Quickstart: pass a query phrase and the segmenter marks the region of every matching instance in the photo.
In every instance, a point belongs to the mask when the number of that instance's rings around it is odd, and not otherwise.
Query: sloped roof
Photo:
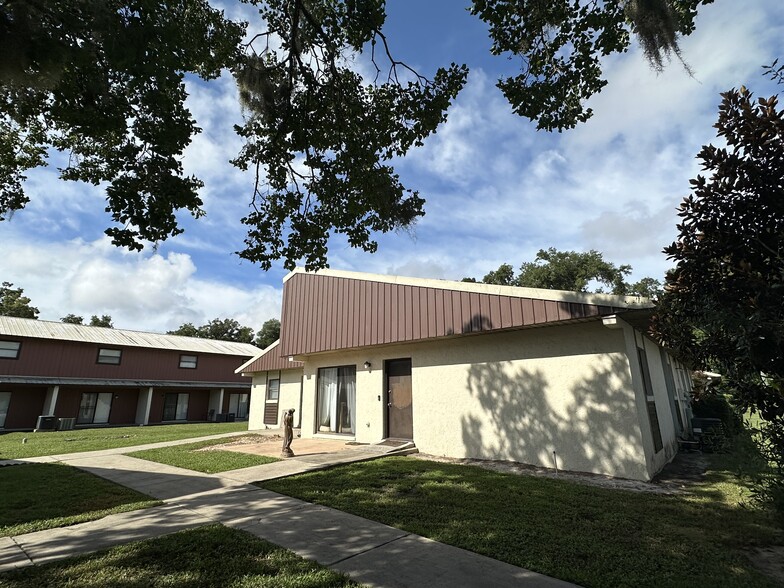
[[[653,304],[647,298],[512,287],[473,283],[329,270],[312,273],[298,268],[284,278],[280,347],[276,354],[283,357],[385,344],[415,341],[591,319],[636,309],[652,308]]]
[[[103,344],[113,346],[142,347],[147,348],[238,356],[253,356],[259,354],[259,348],[249,344],[137,331],[80,325],[50,321],[0,316],[0,334],[9,336]]]
[[[280,340],[277,340],[234,371],[239,374],[245,373],[247,374],[264,371],[274,371],[288,369],[301,368],[304,363],[297,361],[289,361],[287,357],[281,357],[279,354],[279,348]]]

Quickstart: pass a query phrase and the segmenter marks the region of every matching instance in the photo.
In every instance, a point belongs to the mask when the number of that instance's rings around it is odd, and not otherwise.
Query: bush
[[[721,420],[724,433],[730,437],[734,437],[742,431],[743,423],[741,415],[730,403],[726,395],[719,391],[710,391],[693,400],[692,409],[694,417],[707,418],[717,418]]]
[[[784,417],[780,417],[771,421],[761,421],[756,437],[756,442],[762,456],[767,462],[769,472],[758,477],[755,481],[753,493],[758,501],[772,506],[776,512],[780,521],[784,526]]]

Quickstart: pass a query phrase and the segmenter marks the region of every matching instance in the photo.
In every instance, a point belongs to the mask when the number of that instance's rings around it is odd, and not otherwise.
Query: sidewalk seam
[[[399,540],[406,538],[412,535],[411,533],[405,533],[405,534],[380,544],[374,546],[364,550],[326,564],[325,565],[329,567],[332,567],[353,558],[370,552],[380,548],[388,545]]]
[[[22,546],[22,545],[18,543],[15,536],[10,537],[12,541],[19,549],[24,555],[27,559],[30,564],[34,564],[33,560],[30,556],[25,550]]]

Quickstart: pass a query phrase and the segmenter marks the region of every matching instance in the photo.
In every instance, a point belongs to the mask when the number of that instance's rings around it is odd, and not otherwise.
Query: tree
[[[278,319],[273,318],[266,321],[256,335],[254,345],[262,349],[266,348],[280,338],[280,331],[281,325]]]
[[[168,331],[167,334],[171,335],[175,335],[191,337],[200,337],[199,328],[189,322],[183,324],[177,329],[172,331]]]
[[[21,288],[12,289],[13,283],[7,282],[2,282],[0,289],[0,315],[5,316],[34,319],[38,319],[39,309],[30,305],[31,299],[23,295],[24,290]]]
[[[107,207],[115,224],[106,230],[116,245],[139,251],[147,241],[159,241],[183,231],[175,215],[180,209],[201,217],[200,179],[184,176],[179,158],[198,128],[185,105],[184,74],[194,74],[208,81],[228,67],[236,78],[247,119],[235,129],[245,143],[233,164],[255,172],[250,213],[242,220],[248,230],[241,256],[267,269],[280,258],[289,269],[301,258],[310,270],[327,266],[327,240],[332,233],[344,234],[351,246],[376,251],[374,234],[412,225],[424,212],[424,198],[401,183],[390,162],[421,143],[445,121],[447,109],[465,84],[468,68],[454,63],[427,77],[396,59],[383,29],[386,16],[385,0],[254,0],[266,29],[248,41],[242,40],[246,23],[232,23],[204,0],[107,0],[14,1],[0,2],[0,220],[25,206],[28,200],[23,187],[26,171],[44,165],[50,148],[72,154],[61,178],[106,185]],[[640,40],[652,66],[659,69],[671,55],[679,56],[678,37],[692,33],[698,7],[713,0],[606,0],[602,2],[511,0],[473,0],[472,13],[489,24],[493,54],[521,60],[521,74],[498,81],[515,112],[535,121],[541,130],[566,130],[592,116],[584,101],[604,86],[600,59],[627,50],[634,35]],[[376,77],[369,84],[347,65],[364,53],[376,68]]]
[[[584,292],[589,291],[589,286],[596,282],[610,289],[613,294],[655,297],[661,292],[661,282],[648,276],[633,284],[626,283],[625,279],[632,269],[629,265],[616,266],[610,262],[605,261],[602,254],[594,250],[586,252],[568,251],[559,251],[552,247],[545,250],[539,250],[534,261],[522,263],[519,274],[515,276],[513,267],[509,264],[503,264],[496,270],[485,275],[481,282],[490,284]],[[474,278],[463,278],[463,281],[476,282]],[[604,292],[603,286],[593,291]]]
[[[552,248],[538,251],[535,261],[523,263],[517,277],[511,264],[502,264],[497,270],[489,272],[482,280],[483,283],[511,286],[586,292],[592,283],[597,282],[609,288],[613,294],[645,296],[651,298],[657,298],[661,292],[661,282],[648,276],[633,284],[627,283],[625,279],[632,269],[629,265],[616,266],[604,260],[602,254],[594,250],[587,252],[566,251],[562,252]],[[463,278],[463,282],[477,282],[474,278]],[[595,292],[603,292],[603,288],[599,287]]]
[[[88,326],[94,326],[108,328],[113,328],[112,319],[111,315],[102,315],[100,318],[96,315],[92,315]]]
[[[246,343],[252,343],[253,339],[253,329],[240,325],[235,319],[220,319],[216,318],[200,328],[200,336],[205,338]]]
[[[211,339],[247,343],[252,343],[253,339],[253,328],[243,326],[233,319],[224,319],[216,318],[206,324],[196,328],[192,323],[186,323],[182,325],[176,330],[167,332],[167,334]]]
[[[69,324],[73,324],[82,325],[84,320],[82,316],[75,315],[75,314],[70,313],[64,317],[61,317],[61,322]]]
[[[704,172],[691,181],[691,194],[684,199],[679,211],[678,240],[664,250],[678,264],[667,276],[655,329],[661,340],[684,355],[688,355],[695,366],[710,366],[723,374],[735,391],[735,401],[741,408],[756,410],[768,421],[784,419],[784,190],[784,117],[776,96],[754,100],[751,92],[744,87],[723,93],[716,128],[728,147],[704,146],[698,155]]]

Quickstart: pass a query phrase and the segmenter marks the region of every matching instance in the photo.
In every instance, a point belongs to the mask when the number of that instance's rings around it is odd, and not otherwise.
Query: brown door
[[[412,394],[411,359],[403,359],[386,361],[387,405],[388,438],[413,439]]]

